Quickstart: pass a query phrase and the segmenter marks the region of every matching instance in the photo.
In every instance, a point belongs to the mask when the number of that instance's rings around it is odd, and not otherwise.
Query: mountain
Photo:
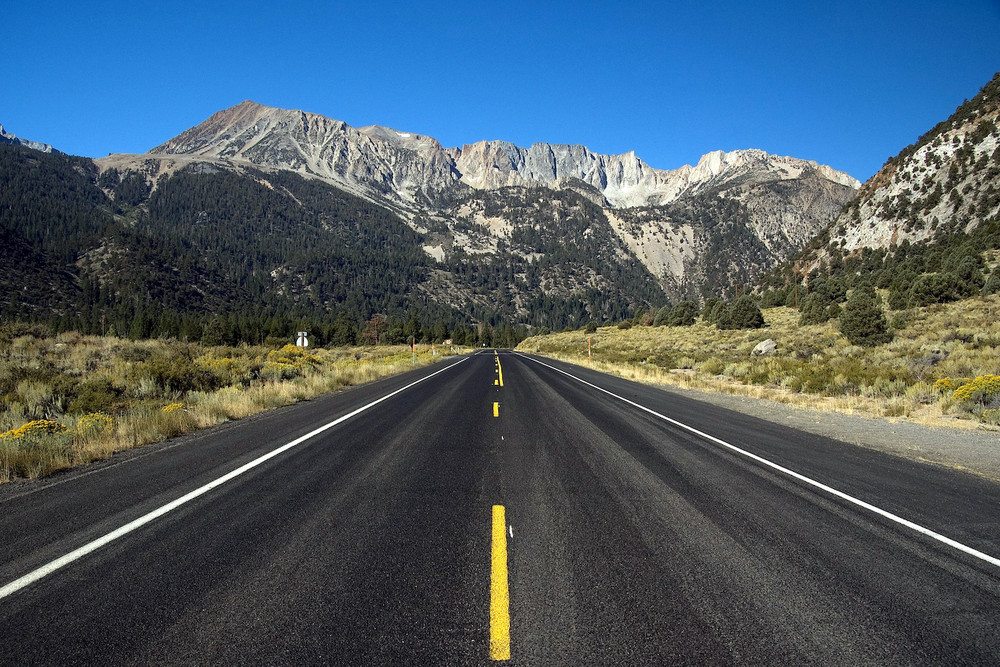
[[[950,117],[933,128],[886,163],[881,170],[862,187],[857,196],[833,224],[829,242],[851,252],[866,248],[884,248],[906,241],[917,243],[928,240],[941,231],[972,231],[982,222],[1000,213],[1000,86],[1000,72],[974,98],[963,103]]]
[[[0,144],[17,145],[26,147],[43,152],[50,153],[54,152],[58,153],[60,151],[55,151],[51,145],[35,141],[23,139],[7,132],[1,124],[0,127]]]
[[[91,160],[4,145],[0,155],[0,236],[9,250],[0,261],[0,315],[6,320],[44,320],[60,329],[198,338],[224,318],[227,342],[259,342],[269,335],[287,336],[290,326],[325,331],[317,341],[351,342],[361,333],[362,325],[376,313],[389,315],[382,341],[401,342],[424,331],[476,331],[477,341],[513,345],[510,324],[525,323],[562,327],[591,319],[622,319],[639,305],[663,302],[664,295],[648,272],[610,235],[589,228],[596,206],[573,191],[558,192],[551,202],[562,222],[547,225],[529,241],[548,257],[529,262],[515,256],[501,239],[496,250],[509,261],[481,261],[472,254],[436,263],[425,250],[426,238],[388,209],[319,180],[284,170],[264,172],[250,166],[224,167],[197,161],[170,165],[170,172],[159,172],[165,161],[141,161],[125,172]],[[521,202],[527,218],[535,210],[535,199]]]
[[[552,186],[572,178],[597,188],[612,208],[668,204],[685,194],[691,195],[738,180],[789,180],[798,178],[804,171],[813,171],[832,182],[855,189],[861,184],[848,175],[806,160],[769,155],[759,150],[708,153],[693,167],[686,165],[670,172],[652,168],[634,154],[608,155],[594,154],[584,146],[537,143],[526,149],[504,141],[483,141],[458,148],[444,148],[432,137],[376,126],[358,128],[312,113],[271,108],[249,101],[217,113],[199,125],[149,151],[149,155],[184,155],[233,160],[269,168],[288,169],[327,178],[361,193],[386,196],[406,203],[432,201],[436,195],[465,186],[477,190],[491,190],[509,186]]]
[[[789,262],[778,266],[762,277],[760,286],[768,300],[798,304],[803,290],[820,290],[823,303],[844,299],[849,288],[870,284],[888,291],[888,307],[899,310],[1000,292],[1000,274],[996,260],[1000,245],[1000,72],[971,99],[964,102],[953,113],[891,159],[860,190],[833,221]]]
[[[246,103],[224,110],[143,155],[113,155],[95,160],[29,151],[22,146],[0,146],[0,180],[13,186],[0,192],[0,230],[27,261],[0,263],[4,285],[34,285],[0,298],[0,312],[13,317],[58,318],[61,327],[77,326],[92,331],[112,323],[116,331],[196,336],[215,318],[231,313],[231,339],[258,340],[305,316],[329,328],[349,320],[356,331],[376,312],[390,315],[389,339],[402,340],[415,330],[487,330],[511,325],[555,328],[629,318],[637,308],[728,293],[799,250],[855,194],[858,182],[823,165],[753,150],[708,153],[693,167],[657,171],[631,153],[610,156],[593,153],[584,147],[538,143],[527,149],[494,140],[448,149],[431,137],[378,126],[358,128],[319,115]],[[50,294],[24,277],[31,265],[44,266],[52,279]]]
[[[521,197],[525,190],[542,189],[542,199],[568,189],[598,205],[588,212],[595,226],[608,231],[623,248],[623,256],[633,256],[652,274],[669,299],[694,298],[730,290],[734,284],[750,282],[766,269],[786,259],[828,223],[861,185],[848,175],[811,161],[771,155],[757,149],[705,154],[696,164],[669,171],[653,169],[634,154],[598,155],[581,146],[538,143],[526,149],[503,141],[483,141],[458,148],[445,148],[433,137],[376,126],[358,128],[311,113],[277,109],[247,101],[218,113],[139,158],[110,157],[98,163],[128,169],[129,163],[162,161],[161,174],[194,161],[208,161],[219,166],[251,165],[265,170],[289,170],[320,179],[394,210],[418,232],[430,233],[425,251],[439,263],[471,251],[480,260],[508,261],[497,249],[500,238],[523,224],[517,206],[505,207],[498,191]],[[509,249],[518,256],[537,258],[537,251],[515,245]]]

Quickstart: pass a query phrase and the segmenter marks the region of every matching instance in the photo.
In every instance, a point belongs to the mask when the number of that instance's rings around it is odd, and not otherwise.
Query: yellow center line
[[[493,660],[507,660],[511,658],[510,641],[509,595],[508,587],[506,526],[504,505],[493,505],[492,510],[492,548],[491,571],[490,622],[490,642],[489,657]]]
[[[497,360],[497,364],[498,380],[499,386],[503,387],[503,382],[502,369],[498,358]]]
[[[494,402],[493,405],[493,416],[495,417],[499,417],[499,402]]]

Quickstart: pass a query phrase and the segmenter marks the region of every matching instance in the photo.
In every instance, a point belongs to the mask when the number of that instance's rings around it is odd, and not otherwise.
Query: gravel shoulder
[[[664,391],[673,392],[698,400],[857,446],[873,449],[914,460],[961,470],[995,481],[1000,482],[1000,431],[964,430],[930,426],[884,418],[876,418],[821,411],[779,403],[765,399],[659,385]]]

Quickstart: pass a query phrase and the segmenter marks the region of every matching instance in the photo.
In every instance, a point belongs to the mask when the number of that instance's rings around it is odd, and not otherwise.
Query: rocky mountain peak
[[[55,151],[51,145],[45,143],[23,139],[7,132],[1,124],[0,126],[0,143],[23,146],[47,153],[59,153],[59,151]]]
[[[717,151],[702,156],[696,167],[685,166],[675,170],[656,170],[632,152],[614,155],[596,154],[583,145],[536,143],[527,149],[505,141],[482,141],[446,150],[435,138],[376,125],[358,128],[316,114],[284,110],[247,101],[217,113],[204,122],[149,152],[156,154],[190,154],[248,162],[260,166],[291,169],[327,178],[364,196],[390,197],[405,206],[464,185],[479,191],[512,186],[549,187],[572,178],[597,188],[612,208],[668,204],[683,195],[696,193],[737,179],[763,182],[798,178],[809,170],[835,183],[856,188],[861,184],[847,174],[797,158],[773,156],[759,150]]]

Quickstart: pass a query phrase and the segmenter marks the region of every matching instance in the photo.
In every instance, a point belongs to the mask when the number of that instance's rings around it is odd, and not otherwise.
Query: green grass
[[[942,378],[969,378],[965,382],[1000,374],[1000,297],[995,295],[893,313],[895,340],[872,348],[851,345],[839,331],[836,320],[816,325],[799,326],[799,311],[784,307],[763,310],[767,328],[754,330],[724,331],[700,322],[690,327],[603,327],[591,336],[594,368],[642,381],[756,396],[814,408],[972,427],[996,423],[1000,392],[992,391],[996,384],[980,379],[973,400],[964,400],[956,385],[950,392],[934,388]],[[587,365],[587,335],[582,330],[532,337],[522,342],[517,348]],[[769,357],[750,355],[756,344],[770,337],[778,343],[777,352]]]
[[[70,333],[52,337],[37,335],[5,335],[0,331],[0,482],[21,478],[34,478],[108,457],[116,451],[147,444],[414,368],[409,346],[318,349],[251,347],[210,347],[164,340],[132,341]],[[426,365],[444,358],[419,349],[415,364]]]

